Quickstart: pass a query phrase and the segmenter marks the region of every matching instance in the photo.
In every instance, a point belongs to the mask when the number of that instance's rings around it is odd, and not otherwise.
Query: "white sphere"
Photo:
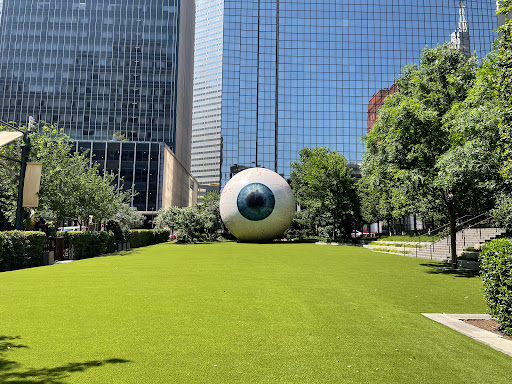
[[[263,168],[250,168],[236,174],[225,186],[220,196],[220,211],[221,217],[228,230],[237,238],[242,241],[251,241],[255,242],[272,240],[281,236],[291,224],[296,210],[296,203],[291,189],[285,179],[273,171]]]

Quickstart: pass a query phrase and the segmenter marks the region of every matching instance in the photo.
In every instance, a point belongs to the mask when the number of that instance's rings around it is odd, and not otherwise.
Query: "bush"
[[[61,232],[60,234],[64,237],[65,247],[73,251],[73,259],[82,259],[94,257],[103,254],[115,252],[117,249],[115,238],[112,232],[108,232],[104,231],[100,232],[93,231],[87,232],[83,232]]]
[[[155,242],[156,244],[166,242],[169,240],[170,232],[169,230],[154,230]]]
[[[483,282],[485,295],[491,316],[495,317],[502,330],[504,330],[507,334],[512,335],[512,239],[498,239],[490,242],[485,245],[480,255],[481,265],[481,274]]]
[[[0,234],[0,271],[5,271],[33,267],[44,265],[43,255],[45,234],[41,232],[35,232],[11,231],[9,232],[4,232]]]
[[[170,230],[132,230],[129,237],[130,241],[130,247],[135,248],[147,246],[168,241],[170,233]]]
[[[114,220],[109,220],[104,228],[108,231],[112,232],[114,236],[116,242],[122,242],[126,241],[125,234],[122,229],[120,223]]]

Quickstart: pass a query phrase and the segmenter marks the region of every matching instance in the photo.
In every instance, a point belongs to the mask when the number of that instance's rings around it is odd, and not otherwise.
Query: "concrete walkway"
[[[489,320],[492,318],[487,314],[458,314],[436,313],[422,313],[423,316],[449,327],[459,332],[476,340],[512,357],[512,341],[504,338],[497,334],[474,326],[464,322],[463,320]]]

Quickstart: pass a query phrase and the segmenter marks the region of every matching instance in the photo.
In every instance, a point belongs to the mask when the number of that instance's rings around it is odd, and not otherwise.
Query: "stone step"
[[[478,244],[482,244],[497,237],[505,232],[505,230],[500,228],[469,228],[457,233],[456,242],[456,250],[457,254],[461,254],[467,247],[474,246]],[[434,243],[428,242],[421,248],[409,248],[405,247],[405,250],[411,252],[406,254],[401,253],[405,256],[434,260],[438,261],[447,262],[451,259],[450,250],[450,243],[449,238],[444,238]],[[400,250],[404,251],[404,247],[389,247],[391,252],[400,254]],[[369,248],[380,248],[376,245],[374,246],[366,246]]]

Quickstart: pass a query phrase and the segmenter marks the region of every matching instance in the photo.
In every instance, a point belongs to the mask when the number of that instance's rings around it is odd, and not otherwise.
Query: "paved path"
[[[423,316],[440,323],[493,348],[512,357],[512,341],[506,339],[497,334],[474,326],[464,322],[463,320],[489,320],[492,318],[487,314],[458,314],[436,313],[422,313]]]

